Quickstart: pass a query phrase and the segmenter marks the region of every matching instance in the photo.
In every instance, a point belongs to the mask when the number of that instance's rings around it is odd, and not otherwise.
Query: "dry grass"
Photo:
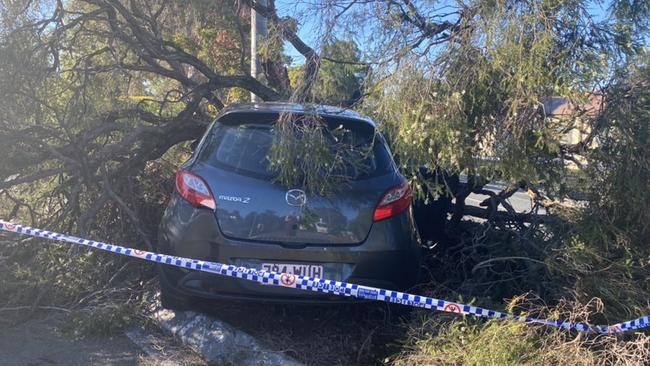
[[[422,312],[409,323],[409,333],[403,350],[394,360],[393,364],[397,366],[408,365],[583,365],[647,365],[650,359],[650,336],[642,333],[618,335],[590,335],[509,321],[494,320],[482,321],[470,318],[461,319],[448,314]],[[564,303],[557,307],[540,309],[542,314],[566,316],[572,320],[583,320],[593,315],[594,303],[582,306]]]

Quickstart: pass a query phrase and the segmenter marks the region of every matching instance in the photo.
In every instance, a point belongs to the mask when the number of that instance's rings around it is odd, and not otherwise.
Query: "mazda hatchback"
[[[419,271],[420,241],[415,226],[411,206],[411,190],[405,177],[400,174],[382,137],[373,121],[349,110],[323,106],[307,106],[284,103],[262,103],[230,106],[224,109],[208,129],[196,147],[192,157],[177,171],[175,188],[160,225],[157,251],[167,254],[269,271],[310,276],[402,291],[416,283]],[[322,121],[323,129],[343,129],[355,146],[368,148],[360,170],[358,166],[341,170],[349,178],[337,189],[321,195],[310,193],[305,187],[280,185],[269,157],[276,137],[278,119],[288,114],[295,116],[315,116]],[[196,298],[291,302],[333,302],[347,299],[322,293],[263,285],[254,282],[164,265],[160,267],[161,299],[164,307],[178,310],[188,308]]]

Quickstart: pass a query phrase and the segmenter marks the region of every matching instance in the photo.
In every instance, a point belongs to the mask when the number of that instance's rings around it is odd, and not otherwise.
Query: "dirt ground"
[[[135,332],[135,337],[140,337],[141,345],[137,345],[124,334],[109,338],[76,338],[72,335],[62,331],[66,321],[66,315],[61,313],[46,312],[26,321],[15,324],[0,324],[0,364],[7,366],[35,366],[64,365],[68,366],[85,365],[101,366],[106,365],[146,366],[161,365],[200,365],[205,364],[198,356],[179,346],[172,340],[161,334],[152,333],[147,331],[143,337],[141,332]]]
[[[196,305],[198,310],[214,316],[253,336],[270,349],[275,351],[282,352],[310,366],[331,365],[381,365],[400,347],[398,343],[406,331],[403,320],[410,315],[407,308],[379,303],[317,305],[283,305],[257,304],[245,302],[204,302]]]

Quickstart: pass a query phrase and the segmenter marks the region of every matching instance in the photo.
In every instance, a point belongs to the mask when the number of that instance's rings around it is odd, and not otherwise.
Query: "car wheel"
[[[162,307],[169,310],[179,311],[183,311],[192,310],[194,303],[194,299],[180,293],[167,283],[167,281],[163,277],[162,270],[159,270],[158,279],[159,277],[160,291],[160,299]]]

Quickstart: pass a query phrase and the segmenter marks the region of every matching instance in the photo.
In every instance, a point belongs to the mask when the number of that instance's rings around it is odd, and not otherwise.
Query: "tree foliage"
[[[332,43],[324,45],[321,52],[322,59],[318,75],[316,79],[308,101],[319,104],[332,105],[346,107],[351,107],[361,101],[364,90],[363,84],[368,72],[368,66],[361,62],[359,49],[353,41],[337,40]],[[294,88],[300,84],[304,78],[304,66],[296,66],[289,69],[289,77]]]
[[[542,184],[549,190],[562,178],[565,162],[575,160],[574,154],[584,154],[591,141],[586,141],[580,146],[568,146],[562,141],[565,134],[575,127],[577,117],[584,112],[577,109],[570,118],[554,119],[545,109],[545,101],[553,97],[563,97],[580,107],[590,93],[603,93],[598,83],[606,83],[611,69],[634,52],[627,43],[618,44],[611,30],[604,31],[587,12],[581,2],[550,2],[544,1],[498,2],[478,2],[466,10],[473,15],[464,17],[461,29],[438,53],[408,57],[409,64],[404,65],[377,84],[379,109],[376,114],[389,124],[403,164],[415,172],[419,166],[440,167],[456,172],[513,182],[526,181],[536,185]],[[623,38],[629,36],[623,32],[616,37]],[[480,158],[491,158],[489,165]]]
[[[101,214],[112,211],[133,222],[137,222],[143,208],[130,196],[147,197],[146,190],[156,185],[160,159],[176,145],[199,137],[217,111],[233,96],[232,90],[241,89],[251,90],[267,100],[280,99],[280,93],[247,75],[247,34],[244,30],[246,21],[242,4],[196,1],[189,6],[184,2],[167,2],[72,1],[68,2],[20,2],[5,4],[7,14],[18,13],[18,21],[7,16],[2,24],[1,53],[4,61],[2,73],[2,146],[6,159],[0,170],[0,188],[17,209],[27,209],[34,218],[49,224],[78,223],[84,231]],[[28,183],[37,188],[25,201],[18,192],[5,189]]]
[[[621,70],[616,81],[609,90],[605,111],[599,118],[599,122],[609,126],[600,130],[597,136],[598,145],[589,151],[590,164],[587,170],[590,183],[590,207],[584,218],[585,227],[592,229],[587,232],[587,239],[610,250],[620,257],[626,257],[638,264],[647,265],[650,260],[650,251],[647,244],[650,233],[647,223],[650,218],[650,214],[646,208],[650,205],[650,194],[646,188],[650,179],[650,88],[650,66],[647,57]]]

